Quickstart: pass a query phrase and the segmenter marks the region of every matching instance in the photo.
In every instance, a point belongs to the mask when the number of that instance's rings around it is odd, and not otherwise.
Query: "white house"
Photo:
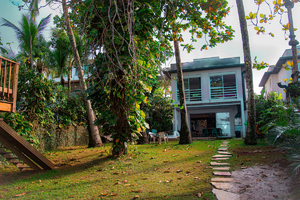
[[[265,72],[260,82],[259,86],[264,88],[265,90],[265,94],[272,92],[280,93],[284,100],[286,99],[286,95],[283,89],[278,86],[278,83],[281,82],[283,86],[284,85],[288,85],[288,81],[284,82],[284,79],[288,79],[291,78],[292,71],[291,70],[287,70],[284,68],[284,64],[285,66],[289,60],[291,63],[293,59],[292,54],[292,50],[290,49],[286,49],[282,56],[279,58],[276,64],[269,67],[267,72]],[[300,46],[297,46],[298,60],[300,57]],[[298,62],[298,69],[299,67],[300,66]]]
[[[195,59],[192,62],[182,63],[183,75],[188,116],[192,137],[203,137],[216,135],[219,137],[234,137],[240,134],[244,137],[246,130],[246,104],[246,84],[244,76],[245,70],[244,71],[245,65],[240,63],[240,58],[238,57],[220,59],[219,57],[211,57],[213,58]],[[171,68],[168,72],[171,79],[172,97],[175,101],[173,115],[173,132],[177,130],[180,134],[180,108],[175,105],[179,103],[179,99],[177,87],[177,75],[176,64],[172,64]]]

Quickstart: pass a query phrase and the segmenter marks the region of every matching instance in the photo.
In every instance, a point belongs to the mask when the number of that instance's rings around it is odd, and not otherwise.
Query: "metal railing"
[[[19,67],[19,63],[10,60],[0,56],[0,111],[13,112],[15,112],[16,106],[17,93],[18,75]]]
[[[228,87],[211,87],[210,96],[211,99],[236,99],[237,97],[237,87],[235,86],[232,86]]]
[[[185,89],[185,92],[186,102],[201,101],[202,101],[202,90],[200,89]],[[179,99],[179,92],[177,89],[177,100],[176,98],[177,102],[181,101]]]

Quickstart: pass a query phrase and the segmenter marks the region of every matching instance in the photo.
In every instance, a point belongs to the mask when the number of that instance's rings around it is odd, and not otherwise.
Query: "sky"
[[[279,23],[279,19],[278,17],[273,20],[272,24],[267,24],[265,25],[267,32],[271,32],[275,34],[275,38],[267,34],[263,35],[257,35],[253,25],[248,21],[248,30],[249,34],[251,57],[253,61],[256,55],[259,62],[264,61],[271,65],[274,65],[282,55],[286,49],[291,48],[288,44],[289,40],[286,40],[287,35],[284,35],[284,31],[282,31],[282,27]],[[219,44],[215,47],[211,49],[200,51],[200,49],[204,41],[200,40],[196,43],[193,44],[195,48],[191,53],[181,50],[181,58],[182,62],[191,62],[195,59],[213,57],[227,58],[230,57],[240,57],[243,64],[244,60],[243,49],[236,4],[236,0],[228,0],[229,6],[231,10],[225,21],[226,24],[231,26],[235,31],[235,36],[232,40],[222,44]],[[12,4],[10,0],[0,0],[0,24],[3,24],[2,17],[16,24],[20,21],[22,13],[27,11],[19,11],[18,7]],[[7,27],[0,26],[0,35],[2,39],[2,43],[5,44],[8,42],[12,43],[13,50],[18,51],[18,42],[15,34],[13,30]],[[62,14],[61,8],[57,8],[57,5],[52,5],[51,8],[49,6],[41,9],[39,17],[37,19],[38,21],[52,12],[52,17]],[[258,86],[263,75],[267,69],[258,71],[253,69],[254,92],[259,94],[262,88]],[[293,9],[294,28],[300,29],[300,21],[295,19],[300,19],[300,3],[296,3]],[[250,12],[255,12],[258,7],[254,4],[254,0],[243,0],[246,15]],[[51,26],[54,27],[52,20],[46,30],[45,36],[46,40],[50,40]],[[167,68],[171,63],[175,63],[175,58],[171,58],[165,65]],[[300,40],[300,31],[295,31],[296,39]],[[262,11],[268,15],[268,9],[263,6]],[[189,36],[187,33],[184,37],[185,42],[189,41]],[[287,15],[285,15],[282,20],[286,25],[287,21]],[[20,0],[15,0],[15,2],[23,2]],[[44,5],[44,0],[42,0],[41,5]],[[268,0],[271,4],[273,1]]]

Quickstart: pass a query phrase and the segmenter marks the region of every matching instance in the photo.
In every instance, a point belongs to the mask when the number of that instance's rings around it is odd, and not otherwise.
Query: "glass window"
[[[224,112],[222,113],[216,113],[216,128],[220,128],[222,131],[222,135],[219,136],[221,137],[229,137],[231,135],[230,132],[230,113],[228,112]]]
[[[210,77],[210,86],[213,87],[222,87],[223,85],[223,83],[222,76],[213,76],[215,77]]]

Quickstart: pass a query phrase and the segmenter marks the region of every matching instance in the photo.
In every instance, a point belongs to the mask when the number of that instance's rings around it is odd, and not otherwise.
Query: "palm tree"
[[[55,67],[60,75],[61,79],[61,81],[60,82],[63,87],[65,82],[63,76],[65,74],[66,70],[66,65],[71,53],[71,51],[69,39],[66,32],[62,29],[56,29],[53,29],[52,36],[52,46],[54,47],[54,51],[52,53],[53,58],[55,63],[54,62]]]
[[[45,29],[50,20],[51,14],[44,18],[37,24],[33,17],[23,14],[20,23],[20,27],[17,26],[6,19],[3,18],[4,24],[2,24],[2,26],[6,26],[12,28],[15,32],[19,41],[20,45],[27,53],[28,51],[28,59],[30,63],[30,66],[33,67],[33,47],[35,43],[36,39]]]
[[[246,144],[251,145],[255,145],[257,144],[256,135],[256,123],[254,94],[253,87],[253,80],[252,69],[251,60],[250,49],[248,33],[247,27],[247,23],[245,18],[245,14],[243,2],[242,0],[236,0],[237,5],[240,24],[240,28],[242,37],[243,44],[244,58],[246,74],[246,78],[248,93],[248,121],[246,135],[244,142]]]

